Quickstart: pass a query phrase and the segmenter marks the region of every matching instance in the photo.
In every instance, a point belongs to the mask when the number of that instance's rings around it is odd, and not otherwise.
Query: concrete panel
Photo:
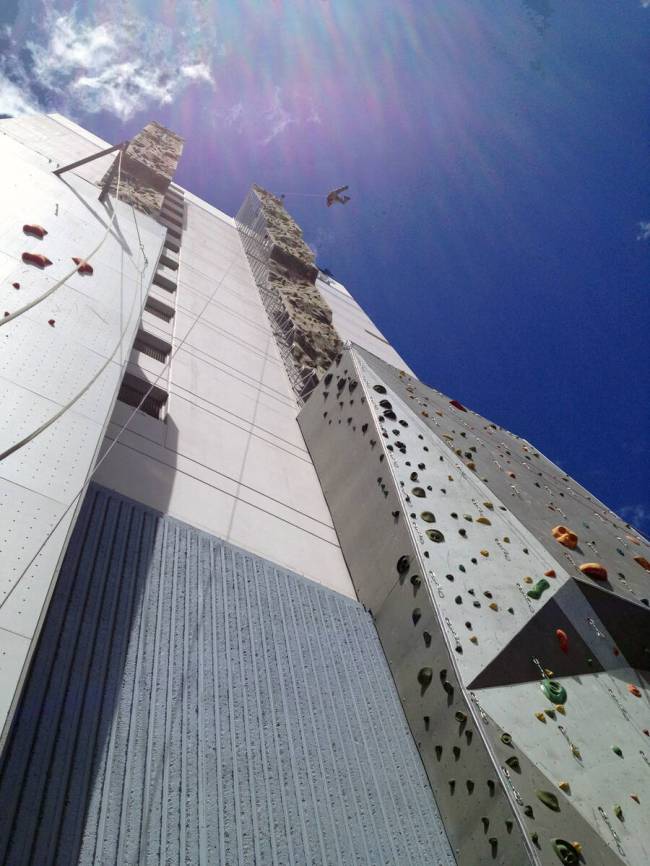
[[[454,866],[455,861],[408,730],[372,622],[360,605],[201,532],[92,486],[70,545],[0,775],[0,859],[7,864],[158,864],[163,861],[191,864],[296,864]]]

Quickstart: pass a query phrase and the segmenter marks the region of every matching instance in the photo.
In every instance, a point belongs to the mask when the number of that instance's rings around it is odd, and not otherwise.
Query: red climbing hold
[[[579,566],[580,571],[595,580],[602,581],[607,581],[608,577],[607,569],[602,564],[590,562],[592,563],[585,563]]]
[[[632,684],[628,684],[627,688],[630,693],[631,694],[637,697],[641,697],[643,695],[642,694],[638,687]]]
[[[55,325],[55,319],[50,319],[49,321],[48,319],[48,324],[52,327],[56,326]]]
[[[569,649],[568,644],[568,637],[565,631],[561,629],[556,629],[556,635],[558,639],[560,647],[563,653],[567,654]]]
[[[52,262],[45,255],[26,252],[23,252],[22,259],[26,264],[32,264],[42,269],[52,264]]]
[[[23,227],[23,232],[28,235],[36,237],[41,239],[48,234],[47,230],[41,226],[36,224],[24,224]]]
[[[556,572],[552,569],[544,573],[545,576],[555,578],[556,576]]]
[[[8,317],[10,314],[9,310],[4,312],[4,317]]]
[[[457,400],[453,399],[449,401],[450,405],[454,406],[456,408],[461,411],[465,412],[468,410]]]
[[[16,282],[12,283],[12,285],[15,289],[19,289],[20,287],[20,283]]]
[[[641,556],[637,556],[633,558],[636,563],[646,570],[650,572],[650,563],[645,557]]]
[[[93,275],[93,269],[91,265],[85,260],[78,257],[73,257],[73,260],[78,267],[77,269],[78,273],[82,274]]]

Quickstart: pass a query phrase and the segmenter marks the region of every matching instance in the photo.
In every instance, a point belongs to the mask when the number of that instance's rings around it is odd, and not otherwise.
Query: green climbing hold
[[[428,529],[425,533],[429,539],[436,543],[441,543],[445,541],[443,533],[438,530],[432,529]]]
[[[538,600],[546,590],[550,588],[550,584],[545,578],[541,578],[529,591],[528,589],[527,596],[532,598]]]
[[[621,806],[617,804],[617,805],[614,806],[614,814],[619,821],[623,821],[623,811]]]
[[[541,682],[540,687],[546,696],[554,705],[562,705],[566,703],[567,699],[567,693],[564,687],[559,682],[546,678]]]
[[[552,839],[552,845],[553,849],[563,866],[578,866],[579,860],[579,854],[572,844],[565,840],[561,839]]]
[[[420,516],[421,516],[421,519],[428,523],[435,523],[435,517],[433,513],[429,511],[423,511]]]
[[[614,754],[621,758],[623,757],[623,753],[620,747],[615,745],[611,747]]]
[[[537,790],[536,794],[539,800],[550,809],[559,813],[560,809],[559,802],[557,796],[552,792],[541,790]]]

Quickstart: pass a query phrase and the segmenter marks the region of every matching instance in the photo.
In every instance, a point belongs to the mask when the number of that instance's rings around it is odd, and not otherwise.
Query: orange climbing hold
[[[453,399],[449,401],[450,405],[451,405],[461,411],[465,412],[468,410],[457,400]]]
[[[550,577],[555,578],[556,576],[556,572],[552,569],[551,569],[544,573],[544,574],[546,577]]]
[[[572,531],[566,527],[561,525],[558,525],[552,529],[552,536],[562,545],[570,549],[575,549],[578,541],[578,536]]]
[[[625,535],[626,539],[632,543],[638,546],[640,545],[640,541],[635,537],[631,535],[627,534]]]
[[[42,269],[52,264],[52,262],[45,255],[26,252],[22,252],[22,259],[24,263],[34,265]]]
[[[642,694],[638,687],[632,684],[628,684],[627,688],[630,693],[631,694],[637,697],[641,697],[643,695]]]
[[[598,563],[585,563],[579,566],[580,571],[595,580],[606,581],[608,577],[607,569],[602,565]]]
[[[567,654],[569,650],[569,646],[568,637],[565,631],[558,628],[556,631],[556,636],[557,636],[561,651],[566,654]]]
[[[77,266],[78,273],[86,275],[93,275],[93,267],[85,260],[78,257],[73,257],[72,259]]]
[[[637,556],[633,558],[636,563],[646,570],[650,572],[650,563],[645,557],[641,556]]]
[[[36,237],[41,239],[48,234],[47,230],[41,226],[36,224],[24,224],[23,227],[23,232],[28,235]]]

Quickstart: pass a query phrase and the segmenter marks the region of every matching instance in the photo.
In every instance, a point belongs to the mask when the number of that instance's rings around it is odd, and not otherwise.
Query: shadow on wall
[[[77,864],[87,832],[85,817],[93,798],[102,795],[96,789],[107,754],[120,748],[129,731],[113,725],[132,667],[153,665],[152,651],[145,657],[142,652],[146,630],[156,626],[141,615],[147,608],[147,594],[165,560],[165,527],[160,514],[140,509],[127,499],[111,497],[109,491],[92,482],[88,490],[73,531],[0,766],[0,864],[16,866],[51,863]],[[143,459],[138,470],[138,483],[142,490],[155,491],[156,503],[164,514],[171,494],[174,467]],[[165,420],[168,456],[176,454],[177,428],[170,416]],[[110,458],[119,460],[119,446]],[[115,808],[128,808],[128,804],[118,803]]]

